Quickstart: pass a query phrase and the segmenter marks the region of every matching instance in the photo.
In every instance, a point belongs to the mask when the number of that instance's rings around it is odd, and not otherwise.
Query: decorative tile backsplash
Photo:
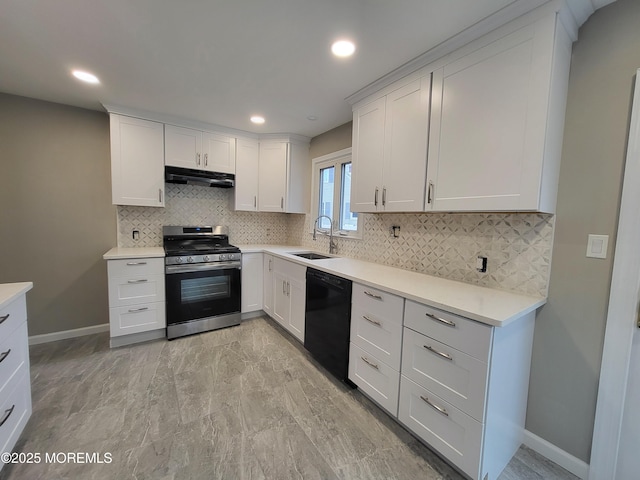
[[[555,216],[546,214],[450,214],[429,213],[425,214],[361,214],[360,218],[364,223],[363,240],[337,238],[339,255],[370,261],[459,281],[526,294],[547,296]],[[124,247],[162,246],[162,225],[228,225],[230,232],[230,241],[234,244],[280,244],[301,245],[315,250],[328,251],[328,238],[320,235],[315,243],[310,236],[315,217],[309,215],[243,212],[236,212],[230,207],[234,190],[183,185],[166,184],[166,208],[118,206],[118,245]],[[489,257],[487,273],[476,272],[475,263],[477,255]],[[393,238],[391,225],[400,225],[399,238]],[[136,242],[132,237],[133,229],[140,230],[140,239]]]
[[[118,206],[118,247],[137,247],[162,246],[162,225],[225,225],[229,227],[230,243],[235,244],[285,244],[287,240],[287,215],[275,213],[237,212],[229,208],[233,199],[233,189],[212,188],[188,185],[166,184],[165,208],[126,206]],[[134,229],[140,231],[140,238],[137,242],[131,237]]]
[[[359,218],[365,222],[362,241],[337,237],[338,255],[365,260],[459,281],[526,294],[546,296],[550,271],[555,216],[546,214],[451,214],[429,213],[425,214],[361,214]],[[288,225],[288,243],[303,245],[312,249],[328,252],[328,238],[320,235],[314,243],[311,233],[315,217],[298,215],[290,217]],[[478,272],[475,267],[476,259],[479,255],[488,257],[488,267],[485,273]],[[394,239],[391,228],[394,224],[400,226],[399,237]]]

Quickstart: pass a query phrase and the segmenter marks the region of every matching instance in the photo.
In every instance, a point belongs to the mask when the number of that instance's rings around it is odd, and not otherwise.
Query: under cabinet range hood
[[[165,181],[168,183],[195,185],[212,187],[227,188],[235,187],[235,175],[227,173],[213,172],[170,166],[165,166]]]

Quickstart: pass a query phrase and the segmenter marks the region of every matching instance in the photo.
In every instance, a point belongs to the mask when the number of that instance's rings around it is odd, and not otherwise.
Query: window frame
[[[311,218],[310,233],[313,233],[314,223],[319,214],[321,170],[327,168],[334,167],[334,185],[333,214],[331,215],[334,225],[334,235],[339,238],[362,239],[363,223],[362,216],[358,214],[357,230],[340,230],[341,206],[341,202],[343,197],[342,184],[342,178],[343,174],[342,169],[343,164],[351,163],[353,170],[352,155],[352,148],[351,147],[312,159],[312,179]],[[326,231],[323,229],[317,229],[320,231]]]

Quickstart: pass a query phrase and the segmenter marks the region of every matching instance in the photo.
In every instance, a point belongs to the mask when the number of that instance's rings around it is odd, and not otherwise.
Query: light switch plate
[[[597,258],[604,259],[607,257],[608,239],[608,235],[600,235],[588,234],[588,240],[586,256],[592,258]]]

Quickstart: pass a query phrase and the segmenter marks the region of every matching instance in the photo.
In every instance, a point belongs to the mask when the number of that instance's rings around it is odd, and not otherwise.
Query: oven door
[[[219,263],[185,265],[168,265],[165,270],[167,321],[168,326],[200,319],[240,312],[241,296],[241,275],[240,262],[219,262]]]

